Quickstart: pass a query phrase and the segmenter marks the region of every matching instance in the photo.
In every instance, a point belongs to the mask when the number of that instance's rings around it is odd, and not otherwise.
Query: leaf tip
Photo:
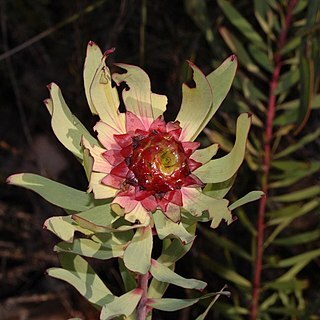
[[[232,62],[236,62],[237,64],[237,56],[234,54],[230,56],[231,63]]]

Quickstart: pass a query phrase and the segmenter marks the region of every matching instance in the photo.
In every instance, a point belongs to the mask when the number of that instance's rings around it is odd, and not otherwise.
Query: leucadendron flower
[[[149,76],[139,67],[122,63],[115,64],[122,72],[112,74],[106,64],[106,60],[110,51],[103,55],[95,44],[91,42],[88,47],[84,72],[86,95],[92,112],[101,118],[94,127],[100,144],[92,144],[83,136],[82,141],[83,147],[88,150],[93,160],[92,170],[90,176],[89,192],[93,192],[95,199],[103,199],[112,198],[112,210],[133,224],[149,225],[153,212],[160,210],[167,218],[176,223],[180,221],[182,211],[186,211],[197,217],[207,212],[212,222],[212,227],[216,227],[223,218],[229,225],[233,219],[226,199],[210,196],[210,191],[206,194],[202,191],[206,184],[219,183],[232,178],[243,160],[247,135],[250,124],[250,116],[244,113],[238,120],[237,138],[234,149],[226,157],[216,160],[211,160],[218,150],[218,145],[214,144],[204,149],[199,149],[200,143],[194,141],[210,120],[221,101],[220,89],[213,87],[214,74],[206,77],[193,63],[189,62],[193,75],[194,87],[188,87],[185,83],[182,88],[182,104],[175,121],[165,122],[163,115],[168,103],[167,96],[152,93]],[[119,112],[120,101],[117,88],[123,82],[125,86],[121,93],[126,110],[123,114]],[[236,56],[231,56],[225,63],[225,67],[236,65]],[[230,84],[228,84],[225,91],[229,90]],[[215,90],[219,94],[215,97]]]
[[[112,50],[103,54],[96,44],[89,42],[84,69],[85,92],[91,112],[101,118],[94,127],[96,137],[92,135],[70,111],[58,86],[54,82],[49,85],[50,97],[44,102],[50,114],[53,131],[62,144],[83,164],[89,183],[87,192],[75,189],[44,177],[30,173],[14,174],[8,178],[8,183],[24,187],[34,191],[53,204],[65,209],[67,215],[49,217],[43,225],[63,241],[54,246],[63,268],[54,267],[46,270],[50,276],[66,281],[72,285],[89,301],[101,309],[100,320],[114,319],[123,314],[127,319],[143,319],[155,309],[166,311],[178,310],[199,301],[222,293],[212,293],[193,299],[178,299],[162,298],[169,283],[187,289],[203,290],[207,285],[205,281],[184,278],[173,271],[175,263],[191,249],[195,234],[197,222],[210,222],[213,228],[217,227],[223,219],[228,225],[234,220],[230,211],[248,202],[262,197],[260,190],[251,192],[231,204],[224,198],[233,184],[237,172],[244,158],[251,117],[246,113],[239,115],[236,126],[236,139],[233,147],[227,155],[216,159],[218,143],[202,149],[195,140],[213,116],[229,91],[237,68],[236,56],[232,56],[206,77],[193,63],[189,62],[193,75],[193,87],[183,84],[181,108],[175,120],[165,123],[163,115],[167,107],[168,101],[166,96],[153,93],[148,75],[140,67],[124,64],[117,64],[118,72],[111,74],[105,62]],[[106,260],[118,259],[126,294],[115,296],[94,271],[84,257]],[[153,238],[156,236],[165,241],[160,256],[153,260]],[[125,112],[119,112],[120,97],[125,105]]]

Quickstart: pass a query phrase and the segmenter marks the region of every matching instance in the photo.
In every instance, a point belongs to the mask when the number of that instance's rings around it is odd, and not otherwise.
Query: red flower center
[[[185,153],[181,143],[175,139],[172,135],[165,133],[152,132],[146,137],[141,139],[137,138],[134,138],[133,147],[133,152],[129,160],[128,168],[134,173],[134,180],[141,188],[154,193],[162,193],[181,188],[186,177],[191,173],[187,161],[187,156]]]

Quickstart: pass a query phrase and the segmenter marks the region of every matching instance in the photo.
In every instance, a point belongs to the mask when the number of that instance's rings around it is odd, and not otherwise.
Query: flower
[[[213,225],[217,226],[223,217],[229,224],[232,220],[227,200],[213,198],[203,193],[202,188],[205,182],[203,178],[206,174],[200,169],[207,165],[219,146],[215,145],[198,151],[199,143],[193,141],[210,120],[214,96],[208,79],[195,65],[189,62],[192,69],[195,87],[191,88],[184,84],[182,89],[183,97],[179,114],[174,122],[165,123],[163,116],[167,103],[166,96],[152,93],[148,75],[139,67],[125,64],[115,64],[125,72],[111,74],[105,63],[110,51],[103,55],[94,43],[89,42],[84,72],[87,98],[92,111],[100,116],[100,121],[94,126],[100,145],[91,145],[84,136],[82,140],[84,148],[88,149],[93,160],[89,191],[92,191],[96,199],[113,198],[112,209],[128,221],[145,225],[149,224],[151,213],[159,209],[172,221],[179,222],[183,209],[198,217],[206,210],[214,220]],[[119,113],[120,100],[114,83],[119,86],[123,81],[127,87],[121,92],[126,109],[125,113]]]

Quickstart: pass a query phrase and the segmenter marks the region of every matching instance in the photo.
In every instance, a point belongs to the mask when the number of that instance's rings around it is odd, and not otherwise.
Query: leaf
[[[72,114],[67,105],[62,95],[59,87],[54,83],[52,83],[48,86],[50,91],[52,106],[52,117],[51,122],[52,128],[55,134],[62,144],[70,151],[76,156],[81,159],[83,158],[82,151],[81,140],[82,136],[86,136],[84,137],[93,144],[98,144],[97,140],[91,136],[87,130],[76,117]]]
[[[24,187],[37,193],[49,202],[55,205],[71,211],[81,212],[87,210],[98,204],[106,201],[100,201],[94,200],[93,195],[67,186],[38,175],[29,173],[23,173],[12,175],[7,179],[7,183],[11,184]]]
[[[213,244],[214,246],[218,246],[233,253],[234,254],[239,256],[246,260],[251,262],[252,258],[250,254],[239,245],[230,240],[211,231],[201,227],[202,228],[198,227],[200,230],[201,234],[203,234],[206,240]]]
[[[208,284],[204,282],[199,280],[193,279],[188,279],[181,276],[177,274],[165,266],[153,259],[152,258],[150,272],[151,273],[153,277],[159,281],[168,283],[176,285],[184,288],[191,289],[196,289],[202,291],[207,285]]]
[[[293,86],[297,84],[300,78],[300,74],[299,69],[295,69],[291,70],[286,73],[282,74],[280,78],[277,86],[275,90],[275,94],[277,95],[282,93],[293,87]]]
[[[194,141],[201,131],[202,131],[201,126],[207,117],[213,102],[212,89],[206,77],[196,66],[189,62],[189,64],[193,71],[193,80],[195,84],[195,87],[189,87],[184,82],[182,89],[182,102],[181,107],[177,116],[176,120],[180,122],[180,125],[182,129],[181,136],[184,141]],[[197,108],[193,108],[195,104],[197,104]]]
[[[254,29],[250,23],[235,9],[229,1],[222,0],[218,0],[217,2],[223,12],[230,22],[232,24],[236,27],[238,31],[244,35],[251,43],[253,43],[260,48],[266,51],[266,45],[264,41],[260,36]]]
[[[223,62],[217,69],[212,72],[206,77],[210,85],[213,92],[213,101],[210,109],[206,117],[203,122],[199,127],[198,133],[200,133],[211,119],[218,109],[221,104],[225,98],[230,89],[236,73],[237,67],[237,60],[236,56],[232,55]]]
[[[311,242],[319,239],[320,237],[320,230],[312,230],[314,231],[310,231],[291,236],[287,237],[280,238],[274,241],[274,244],[282,246],[294,246],[302,244],[310,243]]]
[[[233,148],[230,153],[225,156],[221,158],[212,160],[206,164],[197,169],[193,172],[196,176],[200,178],[202,182],[207,183],[218,183],[223,182],[231,178],[237,171],[242,163],[244,158],[247,138],[249,130],[251,123],[251,118],[249,114],[245,113],[239,116],[237,122],[236,139],[235,144]]]
[[[126,267],[130,270],[142,274],[146,274],[150,268],[151,258],[151,254],[153,242],[152,231],[150,226],[146,226],[148,227],[138,228],[131,242],[126,249],[124,255],[123,260]]]
[[[124,288],[126,292],[130,291],[136,288],[137,286],[137,282],[135,278],[135,274],[129,271],[125,266],[122,259],[118,259],[119,267],[122,279],[124,284]]]
[[[210,297],[223,294],[229,296],[230,294],[229,292],[225,291],[219,291],[221,292],[214,293],[210,293],[197,298],[189,299],[177,299],[173,298],[149,299],[147,303],[147,305],[151,307],[152,308],[164,311],[169,311],[167,312],[175,311],[186,308],[196,303],[200,300],[210,298]]]
[[[60,261],[64,269],[60,268],[51,268],[46,271],[51,276],[58,279],[66,281],[74,287],[90,302],[101,307],[107,303],[115,298],[110,291],[104,284],[87,262],[81,257],[77,255],[70,253],[60,253],[59,256]]]
[[[103,57],[102,53],[100,49],[94,42],[90,41],[87,46],[86,58],[85,61],[83,73],[85,91],[88,104],[92,113],[97,115],[98,113],[95,108],[92,102],[90,94],[90,87],[95,74],[100,64]]]
[[[299,139],[293,144],[285,149],[277,153],[273,156],[274,161],[275,160],[288,155],[300,149],[309,143],[313,141],[319,137],[320,135],[320,129],[318,129],[313,132]]]
[[[272,61],[267,55],[267,54],[258,47],[254,45],[250,44],[252,45],[249,45],[249,51],[251,55],[258,64],[263,68],[271,73],[273,70],[273,65]]]
[[[44,223],[44,228],[50,231],[56,235],[61,239],[67,242],[72,242],[74,237],[74,233],[77,231],[82,233],[85,235],[91,235],[92,231],[83,228],[78,225],[74,222],[70,216],[55,216],[47,219]]]
[[[232,210],[244,205],[244,204],[258,200],[262,197],[264,196],[264,192],[260,191],[252,191],[247,194],[230,205],[229,204],[229,209]]]
[[[239,274],[235,271],[231,269],[226,266],[222,266],[222,265],[215,262],[207,256],[203,254],[200,254],[200,259],[204,268],[214,272],[224,279],[225,279],[245,288],[251,288],[251,282]]]
[[[219,298],[221,295],[222,294],[227,294],[228,296],[228,293],[223,290],[228,287],[226,286],[226,284],[221,290],[219,294],[216,295],[212,301],[208,306],[205,311],[205,312],[198,316],[195,320],[204,320],[205,318],[208,314],[208,313],[212,307]]]
[[[276,196],[275,196],[269,198],[271,201],[286,202],[298,201],[308,199],[316,196],[320,194],[320,186],[315,185],[315,186],[310,187],[297,191],[287,194]]]
[[[207,183],[207,184],[203,190],[204,193],[209,196],[218,199],[223,199],[232,187],[236,178],[236,173],[234,176],[227,180],[223,182],[219,183]]]
[[[122,256],[124,252],[124,245],[104,245],[93,241],[89,239],[76,239],[71,243],[61,242],[54,247],[54,251],[59,252],[71,252],[82,256],[99,259],[105,260],[113,258]]]
[[[277,263],[277,267],[289,267],[297,263],[302,262],[310,261],[320,256],[320,249],[316,249],[308,252],[297,255],[296,256],[281,260]]]
[[[117,316],[123,315],[127,317],[134,312],[142,296],[143,292],[144,291],[140,288],[136,288],[136,289],[126,293],[119,297],[116,297],[114,300],[107,303],[103,306],[100,316],[100,320],[106,320],[113,319]]]
[[[242,43],[229,31],[224,27],[220,27],[219,30],[220,34],[232,52],[234,52],[237,56],[239,63],[243,65],[248,70],[251,72],[255,73],[259,73],[259,69],[257,66],[250,57]]]
[[[299,68],[300,74],[300,106],[298,110],[298,116],[296,120],[296,127],[295,134],[297,134],[302,130],[306,123],[310,115],[311,111],[311,102],[313,97],[314,89],[314,62],[311,58],[305,57],[301,55],[300,58]]]
[[[166,217],[161,210],[157,210],[157,211],[153,213],[153,217],[158,236],[161,240],[162,240],[167,237],[172,236],[176,237],[181,240],[184,244],[190,242],[194,240],[195,236],[187,232],[182,223],[176,223]]]

